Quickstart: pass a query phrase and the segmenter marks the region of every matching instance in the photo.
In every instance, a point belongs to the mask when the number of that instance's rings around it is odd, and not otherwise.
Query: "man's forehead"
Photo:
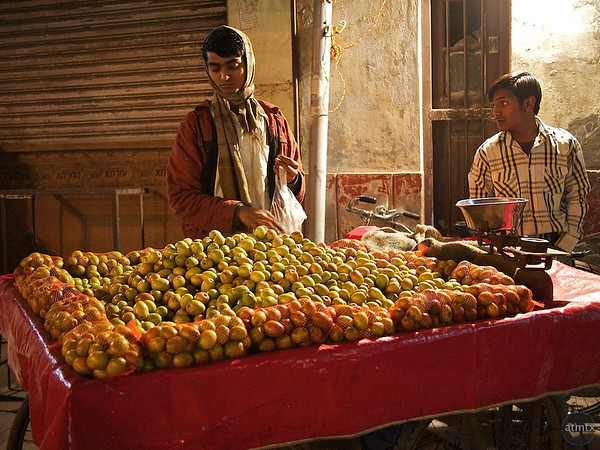
[[[208,64],[227,64],[231,62],[239,62],[243,61],[241,56],[234,55],[226,57],[222,57],[217,54],[213,52],[207,52],[207,60]]]
[[[494,94],[492,98],[492,101],[509,99],[513,99],[517,98],[515,94],[513,94],[510,90],[503,88],[497,90]]]

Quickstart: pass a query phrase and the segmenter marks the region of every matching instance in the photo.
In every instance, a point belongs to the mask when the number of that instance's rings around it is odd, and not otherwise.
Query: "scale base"
[[[567,253],[551,248],[548,240],[536,238],[524,237],[519,236],[514,229],[508,230],[489,230],[482,228],[477,231],[477,241],[480,246],[488,246],[488,252],[491,254],[499,254],[505,257],[516,261],[519,268],[523,269],[542,270],[547,270],[551,268],[554,257],[563,255],[567,255]]]

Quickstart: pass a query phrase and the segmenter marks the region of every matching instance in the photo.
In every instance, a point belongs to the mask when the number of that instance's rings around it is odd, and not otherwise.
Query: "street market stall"
[[[486,320],[400,333],[372,340],[332,343],[258,354],[181,369],[160,370],[101,379],[81,378],[61,357],[60,350],[44,329],[41,319],[33,314],[8,274],[0,278],[0,333],[9,343],[9,362],[20,383],[29,393],[32,431],[36,444],[42,449],[63,448],[251,448],[330,437],[355,435],[391,424],[460,411],[474,411],[507,402],[532,399],[597,383],[600,378],[600,348],[595,344],[600,338],[600,277],[554,262],[549,272],[554,283],[554,298],[542,309],[497,320]]]

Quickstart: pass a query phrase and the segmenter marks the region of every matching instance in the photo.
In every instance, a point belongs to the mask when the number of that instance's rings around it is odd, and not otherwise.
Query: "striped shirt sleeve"
[[[561,209],[566,210],[566,225],[565,234],[557,241],[556,246],[570,252],[575,246],[579,240],[583,235],[583,223],[588,210],[587,196],[590,190],[590,186],[580,144],[576,138],[572,137],[569,142],[568,166],[569,170],[565,179],[564,192],[562,200]]]

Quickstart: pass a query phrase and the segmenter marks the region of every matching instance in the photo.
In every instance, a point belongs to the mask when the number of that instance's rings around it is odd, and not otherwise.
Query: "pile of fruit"
[[[76,251],[66,258],[34,253],[23,259],[14,273],[19,290],[34,312],[43,319],[45,328],[57,342],[67,363],[79,374],[98,378],[160,368],[185,367],[225,358],[237,358],[253,352],[263,352],[333,342],[372,339],[395,333],[528,312],[536,306],[528,287],[515,285],[513,280],[493,267],[480,267],[467,262],[443,261],[411,251],[368,252],[355,243],[338,241],[335,245],[316,244],[298,232],[280,235],[264,227],[259,227],[252,233],[239,233],[227,237],[214,229],[205,239],[184,239],[161,249],[148,248],[123,255],[119,252],[99,253]]]

